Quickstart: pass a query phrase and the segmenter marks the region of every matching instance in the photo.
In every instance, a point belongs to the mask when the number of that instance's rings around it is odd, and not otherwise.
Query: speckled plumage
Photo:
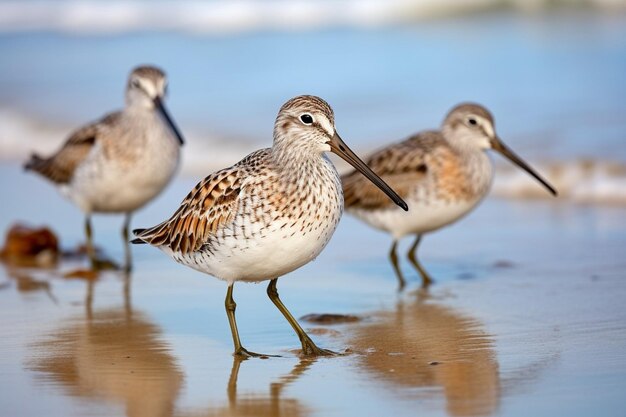
[[[305,136],[296,141],[284,137],[291,130],[297,129],[296,120],[282,117],[284,112],[302,107],[313,113],[312,107],[333,122],[332,111],[327,104],[314,97],[305,100],[299,97],[285,104],[277,119],[274,147],[254,152],[233,166],[209,175],[190,192],[170,219],[152,228],[140,231],[137,235],[139,239],[162,249],[180,263],[230,282],[267,280],[279,277],[313,260],[327,244],[338,223],[343,210],[343,199],[339,177],[333,165],[323,153],[313,149],[319,145]]]
[[[231,329],[236,355],[260,356],[242,347],[235,319],[236,304],[232,296],[234,283],[240,281],[259,281],[270,280],[267,291],[270,298],[298,334],[304,355],[325,355],[333,353],[317,347],[281,302],[275,285],[279,277],[313,260],[324,248],[335,230],[343,211],[343,197],[340,179],[336,169],[324,153],[330,151],[337,153],[375,181],[392,198],[406,209],[406,204],[362,163],[335,132],[333,111],[325,101],[315,96],[300,96],[290,100],[282,106],[275,121],[273,147],[252,153],[235,165],[209,175],[190,192],[170,219],[152,228],[136,230],[134,243],[148,243],[160,249],[180,263],[228,282],[228,287],[225,305]]]

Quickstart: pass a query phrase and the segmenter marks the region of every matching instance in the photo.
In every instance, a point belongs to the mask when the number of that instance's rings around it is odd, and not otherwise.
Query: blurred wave
[[[233,33],[260,30],[284,30],[297,31],[330,27],[367,27],[399,24],[436,16],[492,10],[510,9],[525,12],[538,12],[557,6],[570,6],[612,10],[626,8],[626,1],[622,0],[395,0],[271,0],[185,1],[116,1],[40,0],[20,1],[0,1],[0,32],[49,31],[89,34],[106,34],[153,30],[171,30],[195,33]]]
[[[596,158],[580,158],[532,164],[559,189],[560,198],[582,203],[626,205],[626,163]],[[13,161],[24,160],[34,150],[44,155],[54,152],[68,135],[73,127],[42,122],[10,109],[0,109],[0,158]],[[186,136],[188,140],[184,150],[183,175],[203,176],[236,162],[252,151],[269,144],[204,134],[200,130],[187,130]],[[525,173],[507,164],[499,164],[493,189],[493,194],[500,197],[518,199],[551,198],[549,194]],[[339,170],[344,171],[350,168],[339,160]]]
[[[596,159],[577,159],[565,161],[555,161],[550,163],[536,164],[537,169],[559,190],[559,198],[571,200],[580,203],[625,205],[626,201],[626,164],[622,162]],[[498,167],[492,193],[500,197],[511,198],[550,198],[549,194],[525,173],[517,169],[508,167]]]

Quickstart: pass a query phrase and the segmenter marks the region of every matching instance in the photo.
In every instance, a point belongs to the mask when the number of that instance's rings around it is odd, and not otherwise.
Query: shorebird
[[[488,193],[492,184],[493,172],[492,161],[486,151],[495,150],[526,171],[556,196],[558,192],[525,162],[503,143],[496,133],[493,115],[485,108],[479,104],[465,103],[454,107],[447,115],[440,130],[420,132],[403,141],[381,149],[369,156],[366,163],[405,199],[411,208],[410,213],[404,213],[388,203],[379,192],[353,172],[344,175],[342,179],[346,210],[367,224],[391,234],[394,240],[389,255],[401,289],[405,286],[405,281],[398,264],[396,249],[398,240],[407,235],[417,235],[408,253],[408,259],[421,276],[423,286],[428,286],[433,280],[417,259],[416,252],[423,235],[437,230],[458,220],[471,211]]]
[[[128,271],[131,267],[131,254],[128,242],[128,231],[132,213],[143,206],[159,194],[171,180],[177,169],[180,157],[180,147],[184,142],[183,138],[163,104],[167,86],[166,74],[160,69],[152,66],[140,66],[131,71],[126,88],[126,105],[123,110],[111,113],[96,122],[85,125],[74,132],[57,152],[46,158],[33,154],[23,168],[36,172],[54,183],[58,189],[85,213],[85,231],[87,239],[87,250],[93,269],[111,267],[111,263],[96,256],[92,238],[91,214],[96,213],[125,213],[125,219],[122,232],[125,244],[125,264]]]
[[[233,287],[235,282],[258,282],[270,280],[267,290],[268,296],[285,317],[299,337],[304,355],[324,355],[333,353],[317,347],[280,300],[277,288],[278,278],[306,264],[316,258],[329,241],[343,212],[343,199],[340,178],[334,166],[326,156],[326,152],[336,153],[363,174],[404,210],[408,210],[405,202],[386,184],[367,167],[342,140],[335,130],[333,109],[323,100],[314,96],[298,96],[286,102],[281,108],[275,121],[273,147],[253,152],[235,165],[213,173],[197,184],[182,202],[171,218],[151,228],[134,230],[136,238],[132,243],[147,243],[160,249],[178,262],[227,282],[228,286],[225,303],[236,356],[261,356],[242,347],[236,323]]]

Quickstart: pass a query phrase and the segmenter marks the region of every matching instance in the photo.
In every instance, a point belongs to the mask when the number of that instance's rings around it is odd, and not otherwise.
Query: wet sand
[[[344,356],[311,360],[297,357],[298,339],[265,294],[265,285],[237,285],[234,292],[242,341],[250,350],[283,355],[279,358],[238,361],[231,356],[231,338],[223,306],[226,284],[173,263],[159,251],[143,246],[134,248],[136,267],[131,276],[110,272],[91,280],[64,277],[65,273],[83,265],[80,260],[64,263],[51,270],[0,268],[0,296],[2,336],[0,343],[0,416],[328,416],[361,415],[433,416],[624,415],[626,381],[626,209],[617,207],[577,206],[548,201],[488,200],[464,221],[424,240],[421,259],[437,281],[427,292],[419,289],[417,275],[406,261],[402,266],[411,285],[399,295],[391,266],[387,262],[389,239],[346,216],[328,247],[316,261],[278,281],[280,296],[297,318],[314,312],[357,315],[361,320],[329,325],[303,322],[320,346],[349,353]],[[0,165],[0,193],[9,197],[0,208],[0,231],[17,221],[49,225],[60,235],[62,246],[71,248],[82,241],[82,216],[41,180],[21,173],[17,165]],[[134,227],[147,226],[170,214],[196,179],[184,178],[175,182],[161,198],[134,218]],[[123,258],[119,232],[122,218],[104,217],[95,221],[96,241],[115,259]]]

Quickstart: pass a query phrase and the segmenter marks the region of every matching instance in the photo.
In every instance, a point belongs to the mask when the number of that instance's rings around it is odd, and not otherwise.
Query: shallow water
[[[389,239],[346,216],[327,249],[316,261],[278,281],[281,297],[297,318],[310,313],[357,314],[361,322],[327,326],[302,322],[320,345],[349,354],[311,361],[297,357],[298,339],[265,295],[265,285],[239,285],[234,289],[241,335],[246,348],[283,357],[239,362],[231,356],[232,344],[223,306],[225,284],[175,264],[153,248],[135,247],[136,269],[130,277],[107,272],[94,281],[63,277],[82,263],[76,260],[52,270],[0,268],[0,385],[0,416],[325,416],[364,415],[485,416],[622,415],[626,404],[626,275],[626,209],[566,204],[563,200],[625,202],[626,130],[626,20],[623,14],[559,13],[537,16],[492,13],[370,29],[330,29],[296,32],[267,31],[217,35],[151,31],[98,36],[41,32],[0,33],[0,95],[0,159],[12,162],[0,164],[0,232],[17,221],[51,225],[60,235],[64,248],[82,243],[82,216],[41,179],[22,173],[17,162],[33,149],[52,150],[72,128],[122,104],[121,91],[128,68],[142,61],[163,65],[170,75],[170,109],[189,138],[185,158],[186,177],[176,181],[156,202],[135,216],[135,227],[154,224],[169,215],[200,176],[239,159],[249,150],[268,145],[275,112],[287,97],[305,92],[322,95],[335,107],[339,132],[360,152],[437,124],[451,105],[464,99],[484,102],[495,112],[499,133],[511,146],[554,179],[567,198],[554,201],[488,200],[463,222],[424,239],[420,254],[437,283],[425,293],[408,263],[402,265],[412,285],[400,295],[387,257]],[[119,217],[101,217],[95,220],[96,242],[117,260],[122,258]],[[529,180],[499,169],[495,192],[516,197],[542,190]]]
[[[302,322],[320,345],[338,351],[350,350],[348,355],[311,361],[297,358],[298,339],[267,298],[264,285],[236,285],[234,296],[238,304],[237,316],[244,345],[250,349],[283,357],[234,362],[229,330],[223,307],[225,284],[173,263],[158,251],[144,246],[135,247],[136,269],[130,277],[108,272],[94,281],[63,278],[61,274],[80,266],[80,262],[62,264],[57,270],[17,270],[6,267],[0,270],[0,303],[2,311],[0,350],[0,415],[95,416],[262,416],[417,415],[433,416],[622,415],[626,402],[626,311],[622,306],[626,293],[626,237],[625,210],[539,202],[517,202],[489,199],[463,222],[424,239],[420,257],[438,282],[426,293],[417,287],[418,278],[407,263],[402,264],[411,284],[406,292],[398,295],[392,270],[386,259],[389,239],[346,216],[328,247],[316,261],[278,281],[281,297],[297,318],[309,313],[357,314],[361,322],[327,326]],[[41,180],[21,173],[16,165],[0,165],[0,192],[6,195],[17,189],[28,189],[0,207],[0,230],[19,219],[48,224],[58,231],[65,248],[82,241],[81,217]],[[177,180],[155,204],[136,215],[134,226],[149,225],[169,214],[193,182]],[[96,240],[113,256],[120,259],[119,218],[107,217],[96,220]]]

